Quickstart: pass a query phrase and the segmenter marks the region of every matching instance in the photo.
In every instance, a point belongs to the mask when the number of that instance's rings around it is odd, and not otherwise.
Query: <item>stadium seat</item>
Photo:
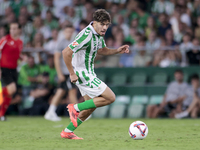
[[[162,85],[163,83],[163,85],[167,83],[167,74],[165,73],[157,73],[153,76],[152,80],[153,84],[158,84]]]
[[[133,76],[131,76],[130,80],[130,84],[133,85],[144,85],[146,81],[147,77],[146,74],[142,73],[138,73],[134,74]]]
[[[129,118],[139,118],[143,117],[144,111],[144,105],[137,104],[139,105],[131,105],[128,107],[128,111],[127,116]]]
[[[111,80],[111,84],[117,86],[121,85],[125,85],[126,83],[126,81],[127,77],[125,73],[117,73],[119,74],[114,74]]]
[[[150,98],[149,104],[160,104],[161,103],[163,99],[163,95],[152,95]]]
[[[97,118],[103,118],[107,117],[108,109],[109,111],[109,106],[108,105],[106,106],[100,107],[95,110],[92,114],[92,117]]]
[[[131,99],[131,97],[127,95],[119,95],[115,97],[117,98],[116,99],[114,103],[112,104],[129,104]]]
[[[148,102],[148,97],[144,95],[137,95],[133,96],[132,100],[132,104],[147,104]]]
[[[106,82],[106,75],[103,73],[98,73],[97,76],[99,79],[105,82]]]
[[[111,118],[121,118],[125,117],[126,105],[124,104],[119,104],[115,105],[111,105],[109,116]]]

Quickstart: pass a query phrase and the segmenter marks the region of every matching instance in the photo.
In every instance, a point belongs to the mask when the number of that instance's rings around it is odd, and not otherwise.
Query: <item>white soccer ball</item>
[[[131,137],[132,138],[136,140],[140,139],[144,139],[148,134],[148,128],[146,124],[144,122],[140,121],[136,121],[132,123],[129,128],[129,134]]]

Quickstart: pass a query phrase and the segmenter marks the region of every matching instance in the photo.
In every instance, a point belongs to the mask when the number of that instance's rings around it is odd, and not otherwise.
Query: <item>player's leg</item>
[[[45,114],[44,118],[51,121],[60,121],[61,119],[61,118],[57,116],[56,111],[56,110],[61,98],[63,97],[66,91],[64,89],[60,88],[58,88],[55,95],[53,97],[50,105],[46,113]]]
[[[77,89],[75,88],[73,88],[69,90],[68,94],[70,102],[71,103],[76,104],[78,102],[77,97]]]
[[[2,68],[2,78],[3,82],[7,85],[6,86],[2,88],[3,98],[3,102],[1,106],[0,113],[0,117],[6,118],[4,117],[3,116],[5,115],[6,111],[8,108],[13,95],[17,90],[16,84],[17,80],[17,71],[12,69]]]
[[[72,139],[71,137],[73,137],[74,135],[75,139],[78,138],[80,137],[78,137],[73,133],[76,128],[81,125],[83,121],[89,117],[96,108],[91,108],[93,109],[89,109],[81,111],[78,117],[77,122],[77,127],[74,126],[72,122],[70,122],[68,126],[61,132],[61,137],[65,138]],[[85,100],[89,100],[91,99],[88,95],[84,95],[86,96],[83,96]],[[72,135],[73,135],[73,136],[69,136]],[[82,139],[81,137],[80,139]]]
[[[101,95],[101,97],[96,97],[92,99],[86,101],[78,104],[75,104],[74,107],[78,112],[89,109],[94,108],[100,107],[111,104],[112,103],[115,101],[115,95],[112,90],[108,87],[107,86],[105,90]]]
[[[84,110],[95,108],[111,104],[112,103],[115,101],[115,95],[112,90],[108,87],[106,85],[106,88],[101,95],[101,97],[96,97],[92,99],[86,101],[78,104],[69,104],[67,107],[69,112],[70,118],[75,127],[77,127],[77,118],[79,114],[79,112],[83,111]]]

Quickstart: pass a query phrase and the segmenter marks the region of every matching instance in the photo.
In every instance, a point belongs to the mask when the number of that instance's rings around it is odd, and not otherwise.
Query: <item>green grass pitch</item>
[[[0,150],[65,150],[132,150],[195,150],[199,150],[200,136],[200,120],[185,119],[183,120],[157,119],[91,119],[83,123],[75,132],[79,136],[84,138],[84,140],[73,140],[63,139],[60,137],[60,133],[65,126],[71,121],[67,118],[63,118],[63,120],[59,122],[51,122],[46,120],[41,117],[8,117],[8,122],[0,122]],[[145,122],[148,125],[149,131],[147,138],[143,140],[134,140],[128,136],[128,128],[131,123],[136,120],[140,120]]]

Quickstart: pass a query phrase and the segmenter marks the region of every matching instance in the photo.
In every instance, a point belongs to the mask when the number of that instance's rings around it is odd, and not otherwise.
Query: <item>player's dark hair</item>
[[[93,15],[93,21],[102,22],[100,23],[107,22],[105,21],[111,22],[111,18],[109,13],[104,9],[99,9],[95,11]]]
[[[199,80],[199,75],[195,73],[195,75],[194,73],[191,77],[191,80]]]
[[[17,24],[19,29],[21,29],[21,25],[17,22],[12,22],[9,24],[9,28],[12,24]]]
[[[183,74],[183,71],[181,69],[177,69],[174,73],[179,73]]]

